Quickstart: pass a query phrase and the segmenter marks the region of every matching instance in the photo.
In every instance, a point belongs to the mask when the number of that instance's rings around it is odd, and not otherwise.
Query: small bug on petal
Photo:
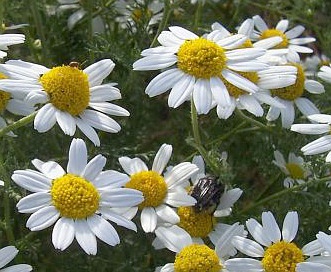
[[[212,214],[216,209],[220,202],[220,198],[222,193],[224,189],[223,185],[218,182],[218,177],[210,176],[205,176],[207,177],[200,178],[196,185],[192,188],[191,196],[195,198],[197,202],[194,207],[195,211],[198,212],[206,211]]]

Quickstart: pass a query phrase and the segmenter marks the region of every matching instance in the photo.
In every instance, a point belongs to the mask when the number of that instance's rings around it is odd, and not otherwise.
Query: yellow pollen
[[[277,96],[283,99],[292,101],[302,96],[304,90],[305,76],[304,71],[301,65],[296,63],[291,63],[287,65],[295,66],[297,69],[297,78],[294,84],[283,88],[275,89],[271,90],[271,93],[275,96]]]
[[[86,218],[90,216],[95,213],[99,206],[100,195],[92,183],[88,181],[81,177],[71,174],[66,174],[61,177],[54,180],[51,189],[51,195],[53,204],[63,217],[78,219]]]
[[[226,80],[221,76],[220,77],[222,81],[225,85],[230,95],[236,98],[237,98],[242,95],[247,94],[247,92],[243,90],[232,84]],[[259,78],[257,72],[238,72],[236,71],[237,74],[239,74],[249,80],[253,83],[255,84],[258,82]]]
[[[10,93],[0,90],[0,112],[4,110],[6,107],[11,96]],[[0,74],[0,81],[1,79],[5,79],[8,77],[1,73]]]
[[[297,264],[304,261],[304,256],[302,250],[297,247],[294,243],[284,242],[286,241],[280,241],[268,247],[265,252],[264,256],[262,260],[262,265],[266,272],[295,272]]]
[[[299,165],[295,163],[287,163],[286,165],[286,169],[289,171],[290,175],[293,179],[304,179],[304,172],[303,168]]]
[[[51,103],[57,108],[62,111],[67,112],[75,116],[80,114],[88,107],[90,96],[89,86],[88,75],[81,70],[76,67],[66,66],[59,66],[53,68],[49,71],[40,77],[40,81],[45,91],[48,95]]]
[[[167,185],[163,177],[154,171],[142,171],[135,174],[131,175],[130,181],[126,185],[125,187],[134,189],[138,190],[142,192],[144,197],[144,201],[138,205],[139,209],[143,209],[145,207],[156,207],[162,204],[167,192]]]
[[[193,237],[198,237],[203,238],[207,237],[209,233],[213,230],[214,225],[216,222],[215,218],[211,214],[206,211],[204,211],[197,213],[195,212],[193,207],[179,207],[177,212],[180,218],[179,226],[184,229]]]
[[[208,79],[215,76],[218,76],[226,66],[227,59],[223,48],[215,43],[204,38],[197,38],[197,39],[185,41],[180,47],[177,54],[178,58],[178,68],[184,72],[193,76],[197,78],[201,78]]]
[[[222,266],[218,257],[215,251],[205,245],[197,244],[193,244],[183,248],[176,256],[174,264],[174,271],[177,272],[217,272],[221,270]]]
[[[272,48],[278,49],[285,48],[287,48],[288,44],[289,44],[287,36],[281,31],[277,29],[267,29],[261,33],[260,40],[261,40],[272,37],[279,36],[282,38],[282,42]]]
[[[248,39],[242,44],[240,44],[242,45],[238,47],[238,49],[251,48],[253,48],[253,44],[251,40],[249,39]]]

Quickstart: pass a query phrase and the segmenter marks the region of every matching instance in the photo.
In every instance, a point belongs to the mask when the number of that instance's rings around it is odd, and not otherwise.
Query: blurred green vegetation
[[[170,109],[167,105],[167,93],[150,99],[143,91],[148,83],[158,72],[137,72],[132,70],[132,63],[139,58],[141,51],[150,46],[155,37],[159,25],[148,27],[148,15],[128,28],[123,28],[116,19],[119,15],[115,7],[116,1],[107,0],[83,0],[79,2],[88,13],[69,31],[67,21],[73,10],[55,12],[59,5],[57,1],[45,0],[0,0],[4,25],[29,24],[21,29],[5,31],[8,33],[25,33],[26,44],[12,46],[8,52],[8,59],[20,59],[41,64],[50,67],[77,61],[84,67],[103,58],[111,58],[116,64],[115,69],[107,79],[108,82],[117,82],[123,98],[115,103],[129,110],[131,116],[127,118],[114,118],[123,126],[119,134],[100,133],[101,147],[97,148],[78,132],[75,136],[86,140],[90,158],[100,153],[107,157],[107,169],[121,170],[117,160],[119,156],[141,157],[151,165],[156,151],[163,142],[173,145],[174,152],[171,160],[173,164],[192,159],[197,152],[190,143],[192,138],[189,102],[176,109]],[[213,157],[218,158],[222,151],[227,151],[229,167],[222,172],[222,177],[232,184],[244,190],[244,194],[235,206],[232,215],[223,220],[227,223],[243,222],[252,217],[259,218],[262,211],[272,210],[281,223],[287,211],[296,210],[300,217],[299,244],[302,245],[314,239],[317,232],[321,230],[326,231],[330,224],[331,210],[328,204],[331,190],[321,183],[305,191],[284,194],[279,198],[252,209],[243,210],[256,201],[257,196],[262,192],[267,196],[282,190],[284,176],[272,162],[274,150],[279,149],[286,157],[290,151],[302,156],[300,148],[315,138],[298,134],[282,128],[279,121],[268,125],[264,117],[255,119],[269,126],[268,130],[260,128],[237,114],[226,120],[219,120],[214,109],[208,115],[198,116],[203,143]],[[154,271],[155,267],[172,261],[174,255],[167,250],[155,251],[152,247],[153,234],[144,234],[138,227],[138,234],[117,226],[121,239],[121,244],[113,248],[98,241],[98,256],[87,256],[75,242],[64,252],[56,251],[51,243],[52,226],[46,230],[32,233],[25,226],[28,216],[19,214],[15,207],[17,200],[27,193],[11,183],[11,187],[6,192],[0,188],[0,210],[3,211],[3,199],[7,196],[12,207],[10,224],[14,232],[15,244],[21,251],[14,262],[31,264],[35,271]],[[303,24],[306,28],[306,34],[317,37],[313,47],[315,53],[331,56],[331,35],[330,20],[331,1],[315,0],[262,1],[258,0],[222,0],[217,3],[207,0],[205,5],[191,5],[189,1],[172,0],[170,5],[169,20],[166,25],[180,25],[201,35],[210,29],[210,25],[217,20],[231,31],[247,18],[259,14],[271,25],[275,25],[282,18],[290,19],[291,25]],[[0,170],[0,179],[9,181],[12,171],[32,167],[30,161],[35,158],[43,160],[57,160],[65,167],[71,138],[64,135],[57,126],[47,133],[36,133],[31,124],[15,131],[17,138],[1,137]],[[325,164],[323,155],[304,158],[317,178],[327,175],[331,165]],[[331,87],[326,84],[326,94],[310,97],[323,113],[331,114]],[[0,211],[0,247],[7,246],[10,242],[5,230],[4,215]],[[101,16],[106,30],[100,34],[92,31],[91,18]],[[298,114],[296,122],[306,122]],[[145,8],[152,1],[145,0]],[[5,115],[14,120],[15,116]]]

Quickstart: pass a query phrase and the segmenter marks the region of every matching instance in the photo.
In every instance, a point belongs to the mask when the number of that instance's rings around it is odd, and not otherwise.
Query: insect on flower
[[[218,177],[212,176],[206,176],[199,179],[199,180],[192,190],[191,195],[193,197],[198,201],[193,208],[198,212],[206,211],[212,214],[216,209],[220,202],[221,195],[224,188],[222,184],[220,184]]]

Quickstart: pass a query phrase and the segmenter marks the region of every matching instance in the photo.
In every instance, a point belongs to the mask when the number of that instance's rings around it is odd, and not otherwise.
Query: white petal
[[[69,158],[67,168],[67,172],[72,174],[81,175],[81,174],[84,170],[87,164],[87,150],[85,142],[81,139],[73,139],[70,146],[69,153]]]
[[[172,150],[173,150],[172,146],[167,144],[163,144],[158,151],[154,159],[152,167],[152,170],[160,174],[162,174],[163,171],[169,161],[172,154]]]
[[[271,244],[271,240],[267,237],[266,233],[261,224],[256,221],[256,220],[251,218],[246,221],[246,225],[247,229],[256,241],[262,245],[266,246],[270,246]]]
[[[154,232],[155,229],[157,224],[157,215],[153,207],[146,207],[142,210],[141,215],[141,224],[143,229],[146,233],[150,232]]]
[[[318,154],[331,150],[331,135],[325,135],[327,136],[323,136],[316,140],[308,144],[301,148],[301,151],[304,152],[305,155],[313,155]]]
[[[313,50],[310,48],[304,46],[296,45],[289,45],[289,49],[299,53],[313,53]]]
[[[15,258],[15,257],[18,253],[19,252],[16,247],[12,246],[7,246],[1,249],[0,250],[0,268],[4,267],[7,264],[13,259]]]
[[[83,220],[77,220],[76,219],[74,229],[75,227],[75,237],[77,241],[82,248],[87,254],[92,255],[96,255],[97,251],[97,243],[95,235],[90,229],[85,219],[81,219]]]
[[[326,234],[323,232],[319,232],[316,236],[318,240],[322,245],[326,251],[331,252],[331,236]]]
[[[258,101],[254,96],[250,95],[243,95],[239,97],[239,101],[240,103],[243,107],[245,109],[256,116],[259,117],[263,116],[263,109]]]
[[[49,191],[51,187],[51,179],[47,178],[43,174],[36,171],[30,170],[16,170],[11,177],[15,183],[22,187],[23,188],[32,192],[42,192]]]
[[[276,89],[286,87],[292,85],[296,82],[297,77],[294,75],[283,75],[279,74],[281,75],[272,75],[265,77],[260,78],[258,82],[258,86],[263,89],[269,90],[272,89]]]
[[[41,208],[41,209],[31,215],[28,220],[26,224],[26,228],[27,227],[32,231],[37,231],[42,230],[52,225],[60,216],[60,212],[53,206],[49,206],[47,207]]]
[[[89,83],[90,87],[96,86],[101,84],[104,79],[109,75],[115,66],[114,62],[110,59],[103,59],[89,66],[83,70],[88,76]]]
[[[157,46],[159,47],[150,48],[146,49],[141,52],[141,56],[157,55],[168,54],[170,53],[173,54],[177,53],[178,49],[178,46],[167,47],[163,46]]]
[[[296,265],[296,271],[301,272],[310,272],[314,271],[325,272],[330,272],[331,270],[330,266],[324,265],[324,264],[308,262],[301,262]]]
[[[178,47],[186,40],[184,39],[179,38],[171,32],[169,31],[162,31],[160,35],[159,35],[157,39],[162,46],[171,47]]]
[[[90,102],[89,105],[92,108],[104,113],[108,115],[121,116],[130,116],[130,113],[125,109],[117,105],[111,103],[105,102]]]
[[[34,159],[33,161],[32,159],[32,164],[42,173],[48,178],[53,179],[55,179],[64,175],[65,175],[65,172],[63,168],[57,163],[53,161],[44,162],[38,159]]]
[[[214,77],[210,78],[210,86],[212,93],[213,97],[217,103],[219,105],[222,107],[227,107],[232,104],[231,103],[230,100],[230,96],[226,87],[219,77]]]
[[[321,123],[326,123],[330,124],[331,122],[331,115],[323,114],[316,114],[308,116],[308,118],[309,120]]]
[[[246,48],[244,49],[238,49],[232,50],[225,52],[226,56],[229,60],[230,61],[244,61],[253,60],[264,55],[266,51],[265,49],[259,48]]]
[[[269,65],[263,62],[254,61],[256,62],[250,61],[252,62],[240,62],[231,64],[229,61],[229,64],[227,66],[228,68],[236,71],[245,72],[252,72],[259,71],[265,69],[269,67]]]
[[[268,27],[265,22],[259,15],[256,15],[251,18],[254,20],[254,23],[257,29],[261,32],[262,32],[268,29]]]
[[[295,27],[286,32],[285,34],[288,39],[292,39],[297,37],[301,35],[305,29],[303,26],[299,25]]]
[[[56,249],[65,250],[72,242],[75,236],[75,230],[74,223],[73,219],[63,217],[58,220],[54,226],[52,234],[52,242],[54,246]]]
[[[291,39],[289,42],[290,44],[299,45],[310,43],[316,41],[316,39],[312,37],[303,37],[305,38],[301,38]]]
[[[195,79],[194,77],[189,75],[184,75],[183,78],[174,85],[169,95],[168,99],[168,103],[169,107],[177,108],[179,106],[188,99],[192,93],[194,85]]]
[[[75,25],[83,18],[86,13],[86,11],[82,8],[78,10],[69,16],[67,24],[68,25],[68,29],[71,30],[72,30]]]
[[[135,223],[128,219],[126,217],[111,211],[109,208],[105,208],[103,206],[100,210],[102,216],[111,221],[115,223],[120,226],[122,226],[128,229],[130,229],[136,232],[137,232],[137,228],[135,224]]]
[[[127,175],[114,170],[107,170],[102,172],[94,179],[93,183],[98,189],[99,190],[105,190],[111,188],[119,188],[125,185],[130,179]]]
[[[226,261],[225,262],[226,268],[230,271],[239,271],[256,272],[260,272],[264,271],[261,261],[255,259],[247,258],[234,258]]]
[[[76,124],[77,126],[83,133],[85,135],[92,141],[95,146],[100,146],[100,140],[97,133],[96,132],[91,126],[83,121],[79,118],[76,118]]]
[[[180,70],[177,68],[173,68],[175,69],[170,69],[165,71],[158,75],[153,79],[151,81],[146,88],[145,93],[152,97],[156,96],[165,92],[173,87],[178,81],[180,81],[185,74]]]
[[[97,86],[90,88],[90,102],[100,102],[116,100],[121,98],[121,94],[119,90],[110,83],[111,84],[105,84],[98,86]]]
[[[168,249],[174,252],[179,253],[184,247],[189,245],[192,244],[192,240],[190,236],[186,231],[179,227],[175,225],[174,226],[168,227],[158,227],[155,231],[156,236],[161,240]]]
[[[218,209],[224,209],[231,208],[238,199],[239,199],[243,192],[242,190],[238,188],[234,188],[223,193],[223,194],[220,199],[220,202],[217,208]]]
[[[138,60],[133,63],[133,70],[138,70],[142,71],[149,70],[154,70],[163,69],[171,66],[177,62],[177,56],[176,56],[172,54],[163,54],[158,56],[154,55],[150,55],[142,58]]]
[[[86,166],[81,175],[82,176],[87,180],[91,182],[93,182],[98,175],[100,174],[106,163],[106,158],[100,154],[96,156],[91,160],[89,162]]]
[[[273,243],[277,242],[281,240],[281,233],[278,225],[272,213],[270,212],[263,212],[262,215],[262,222],[263,228],[265,232],[268,237]]]
[[[19,212],[22,213],[33,213],[37,211],[42,208],[49,206],[52,204],[52,199],[50,193],[42,192],[39,192],[26,196],[19,201],[16,206]]]
[[[226,119],[230,117],[233,113],[236,107],[236,101],[234,97],[231,97],[230,100],[231,102],[229,106],[225,107],[223,107],[219,105],[217,105],[217,114],[220,119]]]
[[[291,242],[295,237],[297,233],[299,223],[298,222],[298,216],[297,212],[288,212],[283,222],[282,234],[283,240],[287,242]]]
[[[83,122],[86,122],[91,126],[97,129],[108,132],[112,133],[116,133],[120,131],[121,127],[120,126],[116,121],[104,114],[93,110],[85,110],[80,116]]]
[[[212,97],[211,90],[209,82],[209,80],[205,79],[198,79],[194,85],[193,94],[193,100],[198,114],[206,114],[210,111],[212,103]]]
[[[324,86],[320,83],[319,82],[314,80],[310,80],[306,79],[304,84],[304,88],[309,92],[315,94],[320,94],[325,92]]]
[[[303,115],[307,116],[315,114],[318,114],[319,112],[318,108],[314,105],[314,103],[309,100],[309,99],[301,97],[299,97],[294,101],[296,105],[300,111]]]
[[[134,189],[128,188],[113,188],[115,189],[110,189],[106,191],[102,191],[100,195],[101,195],[101,200],[100,205],[111,207],[127,207],[134,206],[140,204],[143,200],[143,194],[139,191]]]
[[[256,85],[244,77],[227,69],[222,71],[222,75],[228,82],[241,89],[248,92],[253,93],[258,91],[259,89]]]
[[[280,32],[285,32],[287,30],[289,23],[289,21],[285,19],[281,20],[280,20],[276,26],[276,29],[282,31]]]
[[[263,257],[264,255],[264,251],[262,247],[257,243],[256,242],[249,239],[244,238],[239,236],[235,236],[234,238],[233,236],[232,244],[239,250],[243,253],[249,256],[254,257]]]
[[[194,206],[196,203],[196,199],[192,197],[185,192],[180,192],[176,191],[174,192],[168,192],[167,196],[165,197],[164,202],[174,207],[187,206]]]
[[[190,31],[187,30],[181,27],[177,26],[171,26],[173,27],[169,27],[169,30],[175,35],[179,38],[183,40],[188,40],[200,38],[198,36]]]
[[[216,44],[226,49],[233,49],[237,48],[245,42],[248,38],[247,36],[240,34],[235,34],[228,37],[220,39],[221,40],[215,40]]]
[[[55,110],[55,115],[57,122],[62,130],[66,135],[73,136],[75,132],[76,128],[76,124],[75,119],[70,113],[59,110]]]
[[[285,128],[290,128],[290,127],[293,123],[295,117],[295,113],[293,103],[292,101],[287,101],[283,100],[282,102],[284,103],[285,108],[282,108],[280,109],[281,113],[282,126]]]
[[[54,107],[49,103],[44,106],[38,111],[34,120],[34,128],[39,132],[45,132],[52,128],[55,124],[56,122],[56,118],[55,113],[56,111]]]
[[[162,203],[160,206],[156,207],[156,214],[163,220],[161,221],[172,223],[170,224],[175,224],[179,223],[180,219],[177,213],[173,209],[166,205],[162,205]]]
[[[271,106],[267,114],[266,119],[269,121],[273,121],[277,119],[278,119],[278,118],[280,114],[280,109],[276,107],[272,106]]]
[[[114,246],[120,243],[120,239],[114,227],[107,221],[100,216],[98,215],[93,215],[87,218],[87,223],[92,232],[101,240],[106,243],[112,246]]]
[[[182,182],[189,178],[195,173],[199,170],[196,165],[193,164],[188,162],[184,162],[179,164],[174,167],[166,174],[165,179],[166,182],[169,189],[173,188],[180,185]]]
[[[329,132],[330,130],[330,125],[328,124],[295,124],[291,126],[291,130],[302,134],[306,134],[317,135]]]

